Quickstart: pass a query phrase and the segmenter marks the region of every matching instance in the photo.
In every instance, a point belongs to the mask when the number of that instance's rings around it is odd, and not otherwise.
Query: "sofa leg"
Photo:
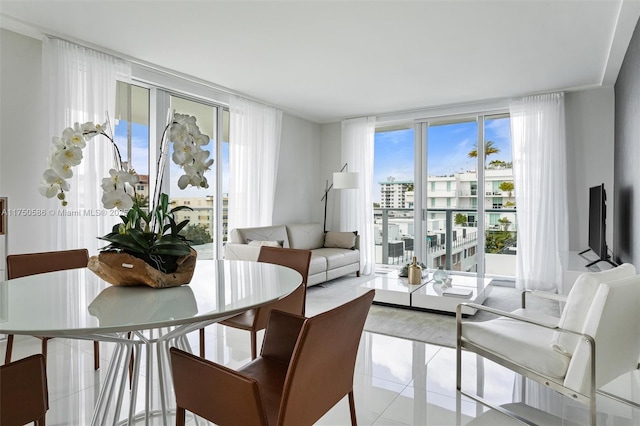
[[[360,271],[357,271],[356,274],[357,277],[360,277],[361,275]]]

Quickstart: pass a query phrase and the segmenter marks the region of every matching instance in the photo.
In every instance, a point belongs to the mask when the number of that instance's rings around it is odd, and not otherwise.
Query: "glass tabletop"
[[[41,274],[0,282],[0,334],[23,334],[45,336],[76,336],[150,329],[220,319],[278,299],[290,293],[302,283],[302,277],[298,272],[282,266],[264,263],[228,260],[199,260],[190,284],[172,288],[156,289],[147,286],[119,287],[110,285],[86,268]]]

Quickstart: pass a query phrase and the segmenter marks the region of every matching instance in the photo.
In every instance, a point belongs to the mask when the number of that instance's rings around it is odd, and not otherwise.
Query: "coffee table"
[[[452,279],[452,289],[457,290],[465,290],[471,294],[467,296],[444,295],[445,288],[440,284],[433,281],[431,272],[422,277],[421,284],[410,285],[407,278],[399,277],[397,271],[391,271],[361,285],[358,290],[360,294],[372,289],[376,291],[374,303],[417,309],[442,312],[455,313],[457,305],[464,302],[482,304],[491,291],[491,279],[459,275],[449,275]],[[466,315],[473,315],[478,310],[464,306],[462,312]]]

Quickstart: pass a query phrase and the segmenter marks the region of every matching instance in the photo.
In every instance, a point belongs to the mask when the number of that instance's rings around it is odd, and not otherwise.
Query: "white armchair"
[[[589,406],[591,424],[596,425],[596,390],[621,375],[637,368],[640,350],[640,280],[633,265],[625,264],[607,271],[581,274],[568,296],[560,318],[555,318],[526,309],[526,293],[523,293],[523,307],[513,312],[505,312],[472,303],[464,303],[457,306],[457,368],[456,387],[461,393],[508,415],[516,416],[461,388],[462,380],[461,349],[467,350],[478,354]],[[462,322],[462,309],[464,305],[496,314],[498,318],[483,322]],[[562,301],[565,297],[530,291],[529,296],[549,297]]]

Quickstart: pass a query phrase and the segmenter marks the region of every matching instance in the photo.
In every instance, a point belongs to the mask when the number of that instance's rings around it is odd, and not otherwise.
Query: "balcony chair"
[[[251,358],[256,360],[257,352],[257,332],[265,328],[271,310],[278,310],[298,315],[305,315],[306,292],[308,275],[311,256],[311,251],[297,249],[262,246],[257,261],[285,266],[295,270],[302,275],[302,284],[293,292],[284,298],[258,308],[249,310],[220,322],[226,326],[249,331],[251,335]],[[205,358],[204,327],[200,331],[200,357]]]
[[[48,393],[45,369],[45,359],[43,355],[37,354],[0,366],[0,424],[4,426],[17,426],[32,422],[40,426],[45,426],[45,419],[48,408]]]
[[[511,312],[506,312],[471,303],[458,304],[456,315],[457,325],[457,370],[456,384],[458,392],[517,419],[515,414],[496,406],[480,397],[462,390],[462,378],[461,353],[462,349],[478,354],[573,399],[589,406],[590,425],[596,425],[596,393],[599,388],[621,375],[637,369],[640,350],[640,280],[632,264],[624,264],[610,270],[583,274],[579,276],[567,297],[541,292],[523,292],[521,309]],[[556,318],[536,312],[526,308],[526,298],[527,294],[566,302],[560,318]],[[495,314],[500,317],[484,322],[462,322],[462,309],[464,305]],[[621,401],[637,406],[637,403],[617,398]]]
[[[177,407],[176,426],[184,425],[186,410],[220,425],[312,425],[345,396],[348,395],[352,425],[356,425],[356,417],[353,390],[354,371],[357,352],[365,321],[374,296],[373,290],[338,307],[310,318],[272,310],[266,329],[260,357],[236,371],[187,353],[175,348],[170,348],[172,370]]]
[[[87,249],[74,249],[70,250],[10,255],[6,257],[6,262],[8,279],[14,279],[27,276],[50,272],[87,267],[89,257]],[[11,360],[14,335],[8,335],[5,357],[5,364],[8,364]],[[99,342],[94,341],[94,369],[98,370],[100,366],[99,353]],[[50,338],[35,336],[42,340],[42,353],[46,359],[47,353],[47,343]]]

